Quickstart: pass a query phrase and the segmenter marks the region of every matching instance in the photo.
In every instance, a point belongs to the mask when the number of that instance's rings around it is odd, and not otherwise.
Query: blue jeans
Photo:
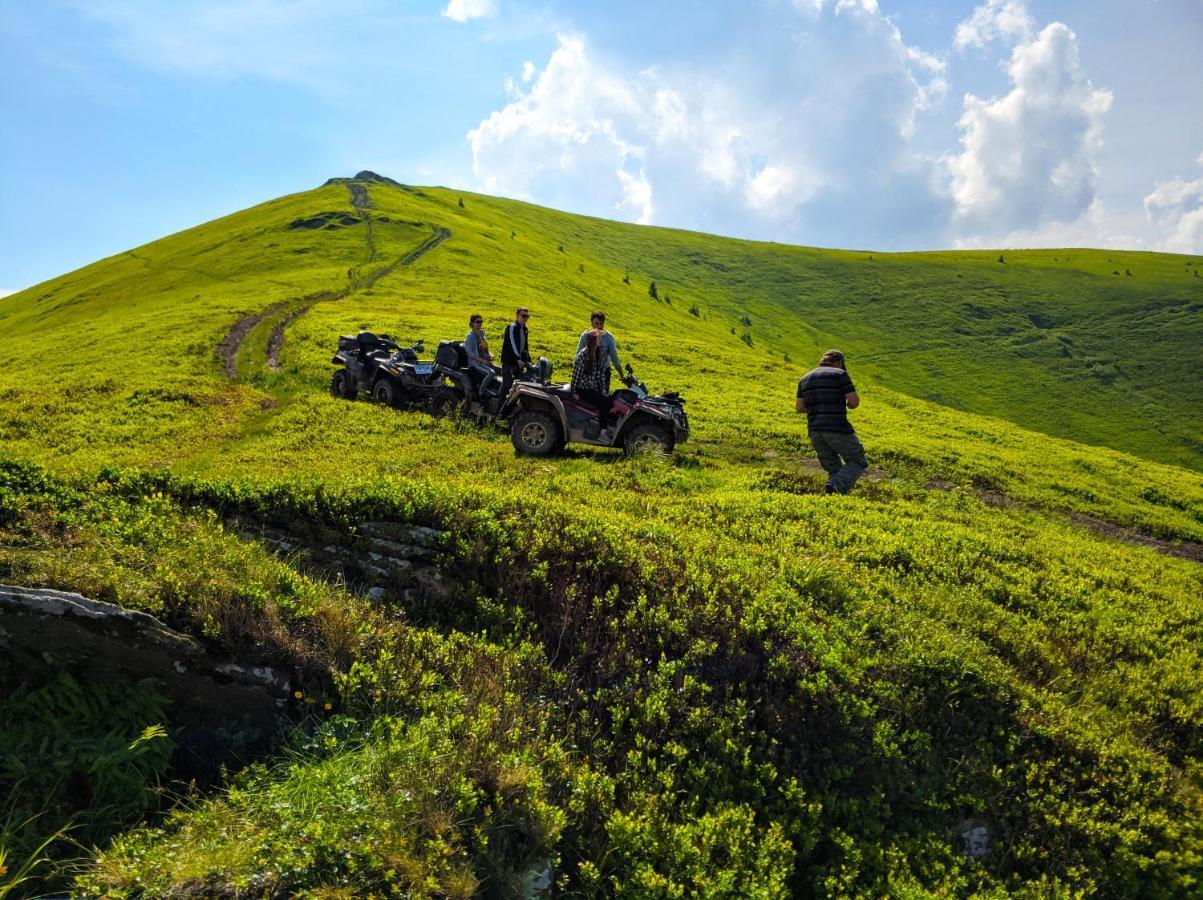
[[[863,445],[854,433],[811,431],[809,436],[820,463],[829,476],[827,486],[832,492],[844,494],[849,493],[857,480],[867,471],[868,463]]]

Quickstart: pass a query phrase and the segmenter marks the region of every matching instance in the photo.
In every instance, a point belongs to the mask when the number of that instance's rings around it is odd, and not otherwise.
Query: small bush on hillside
[[[464,203],[462,198],[458,198],[458,204],[459,208],[464,208]]]
[[[689,312],[690,314],[696,317],[700,317],[700,311],[696,305],[697,304],[690,305]]]
[[[744,327],[751,327],[752,323],[751,317],[745,314],[741,317],[740,322]]]
[[[1005,264],[1006,260],[1005,259],[1004,254],[1000,253],[1000,254],[997,261],[1001,264]]]
[[[652,281],[649,286],[648,293],[651,298],[655,299],[659,299],[659,296],[656,283],[655,281]]]
[[[750,347],[753,346],[753,341],[752,337],[749,332],[744,332],[740,337],[741,341],[742,341]]]
[[[630,277],[629,272],[625,273],[623,279],[623,283],[629,285],[630,283]]]

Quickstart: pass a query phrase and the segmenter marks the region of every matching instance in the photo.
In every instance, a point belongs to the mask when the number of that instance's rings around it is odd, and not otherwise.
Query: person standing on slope
[[[526,307],[519,307],[516,311],[515,321],[507,326],[504,334],[502,350],[502,370],[503,380],[501,397],[504,399],[508,394],[515,377],[531,364],[528,346],[528,335],[526,322],[529,318],[529,313]]]
[[[591,315],[591,323],[592,327],[581,334],[576,352],[577,356],[585,349],[588,336],[591,332],[598,332],[602,343],[603,360],[607,367],[605,389],[608,393],[609,387],[609,371],[608,367],[611,363],[621,379],[623,375],[615,340],[613,334],[605,330],[605,313],[600,311],[594,311]]]
[[[821,464],[829,477],[825,488],[827,493],[848,494],[857,480],[867,471],[868,463],[864,449],[847,418],[847,410],[858,408],[860,400],[852,381],[846,370],[844,355],[838,350],[828,350],[823,354],[818,367],[809,372],[800,380],[797,391],[796,412],[807,414],[809,437]]]

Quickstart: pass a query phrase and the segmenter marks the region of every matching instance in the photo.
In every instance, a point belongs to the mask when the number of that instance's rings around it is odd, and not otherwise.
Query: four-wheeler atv
[[[482,421],[496,416],[501,405],[502,375],[496,370],[493,378],[489,378],[481,369],[470,367],[467,354],[462,341],[445,341],[441,341],[434,357],[438,370],[452,385],[443,402],[449,407],[455,407],[465,414]]]
[[[625,387],[611,393],[609,440],[602,437],[596,410],[589,404],[573,398],[570,385],[549,383],[549,371],[539,380],[516,382],[499,410],[499,415],[509,419],[512,442],[519,453],[543,456],[557,451],[569,442],[579,442],[596,446],[612,447],[621,446],[626,455],[649,450],[672,451],[675,445],[686,440],[689,434],[689,424],[683,407],[684,401],[675,391],[651,397],[645,384],[635,379],[628,364],[624,380]]]
[[[443,376],[432,362],[419,362],[419,356],[425,349],[421,340],[408,347],[402,347],[388,336],[364,331],[355,336],[341,335],[332,363],[341,367],[332,375],[331,392],[336,396],[352,399],[365,390],[378,402],[393,407],[422,405],[431,408],[437,398],[446,391]]]
[[[441,341],[436,354],[436,361],[439,370],[447,379],[451,385],[444,396],[442,413],[455,409],[482,424],[495,420],[500,416],[504,399],[501,394],[503,380],[501,372],[495,368],[492,378],[478,368],[471,368],[462,341]],[[550,377],[551,366],[544,356],[539,361],[515,377],[515,384],[528,382],[543,383]]]

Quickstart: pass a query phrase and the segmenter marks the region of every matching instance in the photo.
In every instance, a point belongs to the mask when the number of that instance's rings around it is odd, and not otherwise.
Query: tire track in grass
[[[946,492],[963,490],[975,496],[986,506],[1003,509],[1016,508],[1047,515],[1051,513],[1063,515],[1076,525],[1102,537],[1152,550],[1163,555],[1203,563],[1203,543],[1186,538],[1170,539],[1156,536],[1132,527],[1123,525],[1086,513],[1017,500],[1003,491],[965,488],[953,482],[942,479],[929,479],[924,485],[925,489]]]
[[[237,376],[236,357],[241,346],[246,337],[259,322],[283,309],[286,304],[275,304],[264,311],[243,317],[233,326],[217,347],[217,354],[221,361],[224,374],[233,381]]]

